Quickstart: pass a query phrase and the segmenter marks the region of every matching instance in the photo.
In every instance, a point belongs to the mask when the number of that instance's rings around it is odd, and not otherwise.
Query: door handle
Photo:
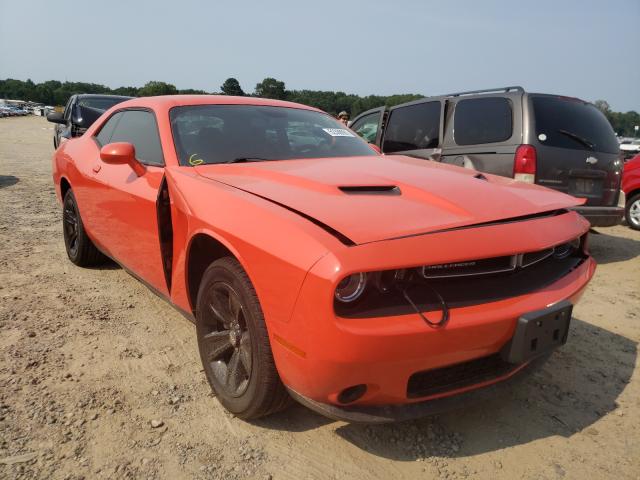
[[[98,173],[101,169],[101,165],[98,163],[93,166],[93,172]]]

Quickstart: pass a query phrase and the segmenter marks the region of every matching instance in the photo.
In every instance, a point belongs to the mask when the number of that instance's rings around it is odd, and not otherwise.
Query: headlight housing
[[[362,272],[350,275],[342,279],[338,284],[335,291],[335,298],[342,303],[350,303],[356,301],[364,293],[367,282],[367,274]]]

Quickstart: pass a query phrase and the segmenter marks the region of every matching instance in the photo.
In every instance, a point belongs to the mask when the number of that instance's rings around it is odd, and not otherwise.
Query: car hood
[[[380,156],[290,160],[217,165],[203,165],[195,167],[196,172],[200,175],[261,197],[294,211],[346,237],[354,243],[359,244],[459,227],[520,217],[580,205],[582,200],[549,189],[475,171],[410,157],[409,156]]]

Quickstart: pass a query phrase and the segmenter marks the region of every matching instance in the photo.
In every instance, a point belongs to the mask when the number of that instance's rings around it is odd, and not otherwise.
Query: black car
[[[615,133],[605,116],[593,105],[577,98],[525,92],[522,87],[505,87],[495,89],[464,92],[426,98],[389,108],[382,107],[364,112],[354,119],[350,127],[371,143],[378,145],[384,154],[401,154],[453,164],[538,184],[586,199],[585,205],[575,208],[590,221],[593,226],[610,226],[620,223],[625,209],[619,205],[622,161]]]
[[[134,97],[123,96],[90,94],[77,94],[71,96],[66,105],[63,113],[54,112],[47,115],[47,120],[56,124],[54,131],[53,143],[55,148],[59,147],[61,138],[72,138],[83,134],[85,130],[107,110],[117,104],[130,99]]]

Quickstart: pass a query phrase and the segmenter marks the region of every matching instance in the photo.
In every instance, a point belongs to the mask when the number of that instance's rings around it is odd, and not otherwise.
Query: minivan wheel
[[[626,206],[625,212],[627,224],[634,230],[640,230],[640,193],[634,195],[627,201]]]
[[[205,271],[198,291],[196,315],[196,329],[199,352],[208,382],[222,405],[230,412],[243,419],[253,419],[271,414],[284,408],[289,404],[290,398],[278,375],[272,353],[264,317],[255,291],[246,273],[237,260],[229,256],[213,262]]]

